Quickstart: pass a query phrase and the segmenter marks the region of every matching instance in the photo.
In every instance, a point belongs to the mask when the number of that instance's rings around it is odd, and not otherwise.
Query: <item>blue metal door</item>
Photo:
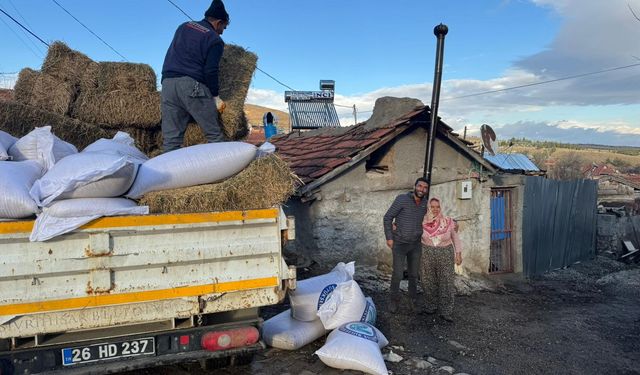
[[[513,272],[512,235],[512,204],[511,189],[492,189],[490,202],[491,214],[491,237],[489,273],[500,273]]]

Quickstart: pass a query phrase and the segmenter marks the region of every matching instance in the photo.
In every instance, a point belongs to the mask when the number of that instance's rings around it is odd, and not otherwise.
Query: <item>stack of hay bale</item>
[[[20,138],[38,126],[51,125],[53,133],[81,149],[100,138],[111,138],[118,130],[129,133],[140,150],[151,156],[159,154],[162,148],[161,115],[161,96],[157,88],[157,78],[152,68],[145,64],[110,62],[96,62],[61,42],[55,42],[50,47],[40,71],[25,68],[21,71],[15,86],[14,101],[0,102],[0,129]],[[151,193],[142,198],[142,204],[149,205],[152,212],[176,213],[218,210],[267,208],[283,202],[293,193],[297,179],[282,160],[275,155],[255,160],[240,174],[220,183],[168,191]],[[257,56],[237,46],[226,44],[220,66],[220,97],[226,102],[226,109],[219,119],[224,133],[229,140],[242,140],[248,133],[248,124],[244,111],[244,104],[251,79],[257,65]],[[188,124],[184,146],[206,143],[205,137],[197,124]]]

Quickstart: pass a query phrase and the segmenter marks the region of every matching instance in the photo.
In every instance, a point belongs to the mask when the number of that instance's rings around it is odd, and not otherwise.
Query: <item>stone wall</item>
[[[597,215],[597,236],[596,245],[597,253],[611,257],[615,259],[627,252],[622,245],[622,240],[630,240],[637,249],[640,245],[640,216],[618,216],[614,214],[601,213]]]

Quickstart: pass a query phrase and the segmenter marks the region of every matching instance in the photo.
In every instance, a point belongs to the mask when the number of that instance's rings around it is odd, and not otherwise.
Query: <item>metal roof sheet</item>
[[[541,171],[526,155],[517,153],[505,154],[497,154],[493,156],[486,153],[482,156],[491,163],[503,170],[511,170],[534,171]]]

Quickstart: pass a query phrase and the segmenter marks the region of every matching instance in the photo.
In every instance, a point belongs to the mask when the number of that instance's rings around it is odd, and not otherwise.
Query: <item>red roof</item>
[[[425,120],[428,113],[428,107],[421,107],[382,127],[368,128],[364,122],[350,127],[336,128],[326,128],[303,132],[295,132],[282,136],[272,137],[271,142],[276,146],[278,154],[287,162],[294,172],[305,184],[309,184],[346,163],[350,162],[356,156],[368,148],[386,143],[388,135],[397,134],[410,126],[410,121],[422,115]]]
[[[594,164],[587,168],[583,173],[585,177],[590,178],[599,176],[604,175],[614,175],[619,174],[619,171],[613,166],[609,164],[605,164],[599,165]]]

